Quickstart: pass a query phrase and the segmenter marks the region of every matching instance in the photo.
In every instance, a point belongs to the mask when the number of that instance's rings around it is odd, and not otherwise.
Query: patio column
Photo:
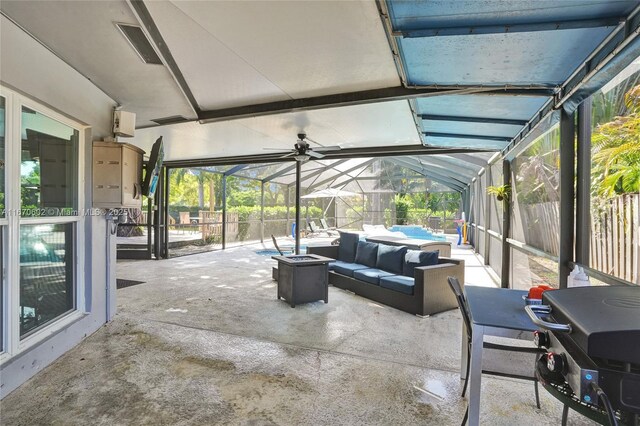
[[[290,189],[289,185],[286,185],[285,206],[286,204],[286,218],[285,231],[285,235],[289,235],[289,231],[290,227],[289,228],[290,216]]]
[[[491,213],[490,208],[491,198],[486,189],[487,187],[491,185],[491,165],[487,164],[485,167],[485,190],[483,195],[484,197],[484,222],[483,224],[485,228],[484,233],[484,252],[483,254],[484,264],[488,266],[490,263],[489,255],[490,247],[490,241],[491,235],[489,234],[489,230],[491,226]]]
[[[507,240],[510,234],[511,215],[512,207],[512,191],[509,196],[504,198],[503,203],[503,225],[501,242],[502,244],[501,287],[504,288],[509,288],[510,279],[510,246]],[[503,184],[511,186],[512,185],[511,172],[511,160],[503,159]]]
[[[559,238],[559,288],[566,288],[568,275],[570,271],[569,262],[573,261],[574,249],[574,181],[575,149],[574,140],[575,136],[574,113],[569,114],[562,110],[560,120],[560,200],[559,217],[560,221]]]
[[[169,243],[169,227],[170,223],[169,216],[169,206],[170,188],[170,184],[171,168],[164,168],[165,184],[163,196],[164,196],[163,226],[164,224],[163,233],[163,238],[162,245],[161,249],[162,255],[165,259],[169,259],[168,241]]]
[[[226,247],[226,239],[227,217],[227,200],[226,181],[227,177],[224,173],[222,176],[222,195],[223,193],[222,202],[222,249],[224,250]]]
[[[591,125],[592,99],[590,96],[580,104],[577,111],[577,168],[576,191],[576,231],[575,236],[576,240],[575,257],[576,262],[586,266],[590,266],[590,235],[591,229],[590,217],[591,145]]]
[[[264,196],[265,196],[264,192],[265,183],[261,181],[261,220],[261,243],[264,243]]]
[[[296,205],[295,220],[296,224],[295,235],[295,254],[300,254],[300,198],[301,162],[296,160],[296,171],[295,194],[295,201]]]

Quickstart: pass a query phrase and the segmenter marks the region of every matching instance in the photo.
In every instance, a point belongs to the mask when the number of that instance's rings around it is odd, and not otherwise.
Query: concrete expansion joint
[[[346,356],[352,358],[371,361],[417,368],[449,373],[458,373],[458,369],[449,369],[417,364],[413,363],[397,361],[371,356],[360,355],[331,349],[327,349],[289,343],[285,343],[263,338],[246,336],[241,334],[189,325],[185,325],[167,321],[148,319],[149,322],[190,329],[214,333],[224,335],[238,337],[249,341],[262,342],[292,348],[329,354]],[[353,333],[348,337],[351,338],[363,330],[358,331]]]

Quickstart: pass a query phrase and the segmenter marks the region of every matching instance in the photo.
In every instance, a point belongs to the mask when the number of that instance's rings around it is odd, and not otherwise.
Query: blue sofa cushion
[[[414,286],[415,284],[414,279],[406,276],[398,275],[394,275],[390,276],[380,277],[379,285],[384,288],[396,291],[410,295],[414,294]]]
[[[367,266],[354,263],[344,262],[338,260],[334,262],[329,263],[329,269],[346,276],[353,277],[354,275],[354,271],[362,269],[366,269],[369,267]]]
[[[379,281],[382,277],[391,276],[394,274],[375,268],[368,268],[366,269],[360,269],[353,272],[353,278],[376,285],[379,285]]]
[[[358,241],[355,259],[355,263],[366,265],[372,268],[376,267],[377,258],[378,244],[362,241]]]
[[[383,270],[398,274],[403,274],[403,266],[407,249],[407,247],[401,246],[393,246],[382,244],[380,244],[378,248],[376,267]]]
[[[359,235],[352,233],[340,232],[340,241],[338,251],[338,260],[345,262],[353,263],[355,260],[357,247],[359,240]]]
[[[414,269],[417,267],[438,265],[439,250],[433,251],[407,250],[403,269],[403,275],[408,276],[406,277],[414,278]]]

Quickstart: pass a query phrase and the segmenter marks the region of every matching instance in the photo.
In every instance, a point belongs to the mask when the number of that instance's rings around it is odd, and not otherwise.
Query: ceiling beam
[[[419,118],[430,121],[445,121],[458,122],[479,123],[496,124],[509,125],[513,125],[522,126],[528,123],[528,119],[521,120],[513,119],[491,118],[472,117],[452,116],[448,116],[428,114],[418,114]]]
[[[401,86],[304,98],[279,101],[213,110],[199,111],[198,120],[202,123],[207,123],[269,115],[347,106],[402,100],[434,96],[474,94],[492,96],[538,96],[549,97],[555,95],[556,89],[552,87],[533,87],[529,85],[518,86],[508,85],[449,86],[433,86],[415,88],[409,88]]]
[[[510,137],[493,136],[483,135],[479,135],[457,134],[450,133],[430,132],[421,132],[427,137],[453,138],[458,139],[471,139],[482,140],[503,142],[508,143],[513,139]]]
[[[196,116],[200,114],[201,110],[186,80],[161,34],[143,0],[127,0],[127,2],[148,36],[155,46],[163,60],[164,64],[174,79],[179,88],[183,93]]]
[[[591,28],[614,27],[618,25],[625,18],[617,17],[605,18],[562,21],[520,23],[507,25],[483,25],[437,28],[427,28],[399,31],[393,31],[392,36],[406,38],[421,38],[470,35],[501,34],[529,32],[548,31]]]
[[[380,157],[412,155],[451,154],[487,152],[494,152],[497,150],[469,148],[458,148],[426,147],[422,145],[403,145],[399,146],[372,147],[343,149],[338,151],[333,151],[325,152],[324,160],[375,157]],[[167,167],[211,166],[218,165],[259,164],[295,161],[293,158],[287,159],[283,159],[280,153],[263,153],[251,155],[198,159],[168,161],[164,163]]]

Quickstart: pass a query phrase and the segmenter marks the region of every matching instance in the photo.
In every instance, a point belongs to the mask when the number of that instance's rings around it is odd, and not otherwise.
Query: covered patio
[[[256,244],[162,261],[125,261],[118,263],[118,277],[145,282],[118,291],[118,315],[114,320],[3,401],[2,421],[12,424],[66,423],[71,424],[101,423],[154,424],[204,423],[211,424],[456,424],[466,410],[466,401],[460,398],[461,382],[459,376],[461,329],[459,312],[453,310],[424,320],[332,287],[327,306],[322,301],[292,308],[276,299],[276,283],[271,278],[272,259],[254,253],[268,246]],[[488,376],[482,387],[482,420],[499,426],[529,421],[533,416],[542,425],[557,425],[563,407],[551,397],[542,393],[541,410],[536,409],[532,383]],[[494,278],[469,248],[454,250],[453,256],[466,260],[468,285],[495,285]],[[38,410],[33,410],[29,402],[35,397],[43,401]],[[593,424],[574,415],[571,425]]]
[[[419,1],[389,0],[262,2],[116,0],[76,2],[1,2],[2,84],[2,160],[0,380],[2,424],[331,424],[360,425],[461,424],[559,424],[568,418],[571,425],[597,424],[574,411],[582,408],[603,424],[607,415],[640,426],[636,396],[615,399],[616,413],[600,400],[596,387],[575,390],[559,366],[553,385],[569,387],[565,400],[546,391],[553,387],[539,374],[541,407],[536,406],[533,382],[500,376],[500,366],[549,373],[560,340],[534,345],[533,332],[543,320],[524,311],[529,290],[545,284],[552,294],[566,294],[581,269],[591,289],[640,289],[640,1]],[[87,220],[79,212],[93,208],[94,166],[104,160],[92,157],[92,139],[130,144],[148,153],[162,146],[160,160],[144,172],[158,168],[156,192],[135,185],[135,207],[101,210]],[[27,218],[3,213],[5,209],[55,211],[40,194],[40,147],[28,122],[41,115],[68,124],[72,136],[65,140],[69,199],[58,217]],[[273,240],[304,254],[310,246],[334,251],[321,278],[329,300],[291,305],[278,299]],[[400,232],[404,225],[451,246],[451,257],[421,248],[411,253],[391,241],[383,250],[401,254],[399,278],[404,287],[381,287],[382,261],[374,252],[372,266],[362,254],[373,226],[386,233]],[[456,301],[428,314],[348,290],[357,277],[335,272],[336,261],[374,270],[374,293],[424,306],[432,296]],[[518,300],[509,324],[482,323],[472,312],[468,289],[482,289]],[[615,343],[627,358],[588,358],[589,377],[604,364],[640,386],[640,362],[627,341]],[[64,306],[41,318],[39,301],[47,299],[50,274],[63,284]],[[135,113],[135,133],[130,138],[112,130],[114,111]],[[462,294],[444,273],[436,288],[424,268],[444,269],[456,265]],[[483,357],[485,337],[489,344],[517,341],[515,350]],[[640,296],[627,297],[600,304],[622,309],[640,307]],[[539,350],[536,366],[517,361],[519,348]],[[489,314],[506,313],[505,305],[484,304]],[[431,264],[412,262],[412,257],[433,257]]]

